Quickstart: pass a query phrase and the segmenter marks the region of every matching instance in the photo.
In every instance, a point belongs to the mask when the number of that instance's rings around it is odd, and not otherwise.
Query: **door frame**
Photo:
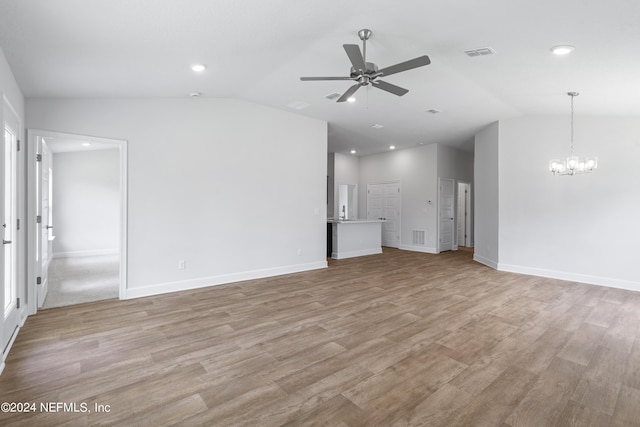
[[[14,231],[10,250],[15,251],[14,270],[16,285],[16,297],[21,303],[16,302],[15,313],[15,328],[9,337],[4,337],[4,330],[6,326],[4,322],[4,304],[0,304],[3,314],[0,323],[0,374],[4,368],[4,361],[17,336],[19,330],[26,320],[27,312],[24,305],[26,291],[24,277],[25,260],[24,253],[24,238],[25,234],[24,227],[24,159],[22,143],[23,137],[23,124],[20,116],[7,97],[3,93],[0,108],[0,122],[2,126],[2,138],[6,137],[4,131],[8,119],[4,113],[8,113],[15,122],[16,141],[15,162],[15,218]],[[4,150],[1,151],[0,160],[4,164]],[[5,338],[8,338],[5,345]]]
[[[39,226],[36,222],[37,213],[36,192],[36,169],[37,138],[57,138],[113,145],[119,149],[120,177],[120,268],[119,277],[120,281],[119,292],[119,299],[126,299],[127,279],[127,251],[128,245],[127,241],[128,201],[127,191],[128,187],[128,165],[127,161],[128,141],[116,139],[81,135],[35,129],[27,129],[27,191],[28,195],[27,204],[27,229],[29,237],[27,247],[27,290],[28,314],[32,315],[37,312],[37,286],[36,282],[37,266],[35,261],[36,249],[36,243],[33,237],[40,231]]]
[[[451,181],[453,184],[453,190],[452,213],[453,217],[452,226],[452,246],[451,250],[454,251],[458,250],[457,239],[457,180],[452,178],[446,178],[438,177],[437,206],[437,212],[436,216],[437,222],[436,226],[437,228],[437,236],[436,241],[437,253],[443,252],[441,242],[441,209],[442,199],[441,195],[442,191],[442,181]]]

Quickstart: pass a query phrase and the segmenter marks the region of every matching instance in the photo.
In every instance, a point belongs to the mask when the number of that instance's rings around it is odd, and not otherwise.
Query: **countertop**
[[[366,223],[377,223],[386,222],[386,220],[374,219],[350,219],[346,220],[334,219],[329,218],[331,219],[327,219],[328,224],[329,223],[351,224]]]

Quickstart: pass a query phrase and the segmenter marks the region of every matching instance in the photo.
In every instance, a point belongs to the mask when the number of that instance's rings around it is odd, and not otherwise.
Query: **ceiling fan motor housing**
[[[375,64],[370,62],[366,62],[365,64],[366,66],[366,70],[364,74],[372,74],[377,72],[379,67]],[[356,78],[354,77],[358,77],[361,75],[354,67],[350,67],[350,76]]]

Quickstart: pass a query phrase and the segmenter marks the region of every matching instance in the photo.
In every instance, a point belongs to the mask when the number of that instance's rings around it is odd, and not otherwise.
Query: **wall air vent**
[[[330,100],[334,100],[340,97],[342,95],[339,93],[334,93],[336,92],[329,94],[325,96],[325,98]]]
[[[474,57],[490,55],[497,53],[492,48],[488,47],[482,47],[484,48],[480,48],[472,49],[464,51],[465,54],[470,57]]]
[[[426,230],[423,230],[415,229],[411,232],[413,232],[413,236],[412,243],[414,245],[424,246],[425,242]]]

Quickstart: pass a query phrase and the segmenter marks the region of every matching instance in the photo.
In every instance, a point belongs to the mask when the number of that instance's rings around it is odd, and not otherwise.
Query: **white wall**
[[[547,167],[549,159],[567,157],[569,149],[569,120],[565,117],[528,117],[500,122],[499,149],[499,237],[499,269],[597,284],[640,290],[640,270],[638,266],[638,243],[640,239],[640,223],[637,218],[640,211],[640,170],[636,167],[640,156],[640,118],[577,117],[575,121],[575,153],[579,155],[595,155],[599,157],[599,167],[593,174],[577,176],[552,176]],[[482,160],[476,158],[476,166]]]
[[[359,195],[360,217],[366,217],[367,195],[367,184],[395,181],[401,181],[401,238],[400,247],[406,249],[420,250],[434,253],[436,249],[437,199],[437,171],[438,147],[436,144],[362,157],[359,161]],[[426,229],[426,239],[424,247],[412,247],[412,233],[414,229]],[[427,204],[428,200],[432,200],[432,204]]]
[[[52,202],[55,237],[53,244],[54,256],[76,256],[113,253],[118,253],[120,236],[120,180],[119,149],[114,149],[57,153],[53,155],[53,197]]]
[[[474,200],[474,259],[493,268],[497,268],[499,260],[499,174],[498,153],[499,145],[500,127],[499,123],[495,122],[479,132],[475,135],[474,158],[474,177],[472,189]]]
[[[27,103],[28,127],[39,129],[128,140],[128,297],[325,267],[327,144],[327,126],[325,122],[237,100],[202,98],[178,99],[29,99]],[[186,270],[178,270],[178,260],[186,260]]]

